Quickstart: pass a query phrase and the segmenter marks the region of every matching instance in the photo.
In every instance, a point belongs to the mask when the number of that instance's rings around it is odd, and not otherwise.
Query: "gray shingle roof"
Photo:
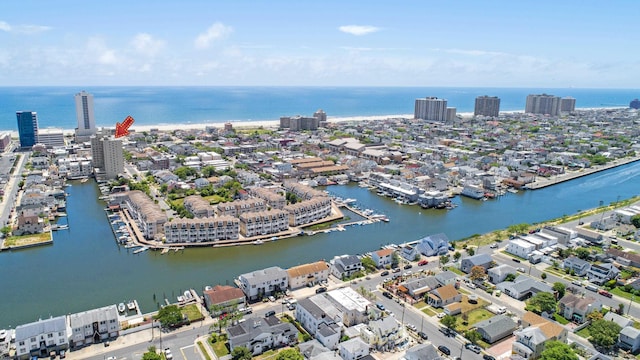
[[[65,316],[61,316],[52,318],[17,326],[15,332],[16,342],[31,338],[41,334],[53,333],[62,331],[66,331],[66,323]]]

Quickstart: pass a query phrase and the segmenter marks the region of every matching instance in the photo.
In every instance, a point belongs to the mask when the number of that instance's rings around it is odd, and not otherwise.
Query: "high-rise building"
[[[639,99],[635,99],[631,101],[629,107],[635,109],[640,109],[640,101]]]
[[[37,113],[33,111],[16,111],[18,127],[20,146],[22,148],[27,148],[31,147],[37,143],[38,130],[38,126]]]
[[[64,147],[65,146],[63,129],[57,128],[46,128],[44,129],[39,129],[38,134],[38,138],[37,142],[44,145],[48,148]]]
[[[97,130],[96,128],[93,101],[93,95],[83,90],[75,95],[76,113],[77,119],[76,138],[76,142],[81,142],[88,141],[92,135],[95,135]]]
[[[90,138],[91,144],[92,158],[94,167],[98,169],[96,172],[103,175],[108,179],[116,178],[120,174],[124,172],[124,157],[122,140],[114,137],[99,133]]]
[[[499,117],[500,100],[497,96],[490,97],[486,95],[484,96],[480,96],[475,98],[474,116],[479,116],[477,115],[492,117]]]
[[[563,97],[560,101],[560,111],[563,112],[573,112],[575,111],[576,99],[572,97]]]
[[[5,133],[0,133],[0,152],[4,152],[9,146],[11,143],[11,134],[8,132],[3,132]]]
[[[429,120],[438,121],[447,121],[447,99],[439,99],[436,97],[427,97],[425,98],[416,99],[415,102],[414,118],[417,119]]]
[[[525,109],[525,113],[543,114],[555,116],[559,115],[560,109],[560,97],[545,94],[535,95],[532,94],[527,96]]]

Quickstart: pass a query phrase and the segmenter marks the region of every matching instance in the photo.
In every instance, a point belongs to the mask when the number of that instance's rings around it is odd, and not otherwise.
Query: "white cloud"
[[[0,31],[25,34],[33,34],[50,30],[52,28],[48,26],[36,25],[29,25],[31,24],[23,25],[11,25],[4,21],[0,21]]]
[[[512,55],[503,52],[499,52],[480,50],[470,50],[451,48],[453,49],[446,49],[434,48],[433,51],[448,53],[453,54],[465,55],[474,56],[510,56]]]
[[[379,31],[380,29],[376,27],[372,26],[352,25],[347,25],[345,26],[340,26],[338,29],[342,32],[358,36],[360,36]]]
[[[216,22],[211,26],[203,33],[198,35],[194,42],[195,47],[199,49],[205,49],[209,47],[213,41],[219,40],[224,38],[228,36],[234,29],[219,22]]]
[[[145,33],[139,33],[132,39],[131,44],[137,52],[143,54],[152,56],[155,55],[163,49],[165,45],[165,41],[158,39],[154,39],[152,35]]]

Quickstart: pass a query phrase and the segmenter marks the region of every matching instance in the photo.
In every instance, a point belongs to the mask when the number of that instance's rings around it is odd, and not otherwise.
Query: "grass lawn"
[[[50,231],[45,233],[35,234],[31,235],[13,236],[7,238],[4,242],[4,247],[10,247],[21,246],[32,245],[52,240]]]
[[[461,320],[463,315],[455,315],[460,319],[456,328],[459,332],[463,332],[470,329],[475,324],[479,322],[490,318],[496,315],[485,309],[479,308],[481,309],[476,309],[469,312],[468,315],[467,325],[463,325]]]
[[[587,339],[590,337],[589,326],[586,327],[582,329],[575,333],[578,335],[586,339]]]
[[[207,360],[211,360],[209,353],[205,350],[205,345],[200,341],[197,342],[197,343],[200,350],[202,354],[205,358]]]
[[[448,270],[457,274],[461,276],[466,276],[466,274],[459,269],[454,267],[448,267]]]
[[[217,357],[219,358],[223,356],[231,354],[230,353],[227,344],[226,337],[225,337],[214,343],[209,342]]]
[[[565,325],[569,323],[569,320],[566,319],[561,315],[557,313],[554,313],[554,319],[559,323],[562,325]]]
[[[570,276],[562,271],[553,269],[552,267],[548,267],[545,271],[559,277],[564,278]]]
[[[189,320],[193,322],[194,321],[198,321],[202,319],[203,315],[195,304],[191,304],[186,306],[181,309],[182,314],[186,314]]]
[[[208,201],[209,201],[210,204],[217,204],[221,202],[224,202],[226,199],[218,195],[213,195],[209,196],[203,198]]]
[[[610,291],[610,293],[611,293],[630,300],[633,297],[633,302],[637,302],[636,303],[640,301],[640,296],[634,296],[632,294],[625,292],[618,288],[615,288]]]
[[[489,302],[480,298],[477,299],[477,303],[473,304],[468,302],[468,298],[465,294],[462,297],[461,307],[461,311],[462,313],[466,313],[472,311],[476,309],[482,308],[490,304],[489,303]]]
[[[416,308],[419,309],[420,309],[428,305],[423,301],[420,301],[412,305]]]
[[[438,312],[434,311],[432,308],[428,307],[427,307],[422,310],[421,311],[427,315],[429,316],[433,316],[437,315]]]

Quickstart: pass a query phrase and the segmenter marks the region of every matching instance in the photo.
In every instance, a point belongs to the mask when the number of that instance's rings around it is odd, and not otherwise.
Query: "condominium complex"
[[[562,97],[560,103],[560,111],[563,112],[571,112],[575,111],[576,103],[576,99],[572,97]]]
[[[58,168],[59,175],[68,179],[76,179],[89,177],[93,172],[93,165],[92,161],[90,157],[72,157],[68,158],[62,158],[57,160]]]
[[[194,216],[194,217],[199,218],[214,217],[214,209],[206,199],[199,195],[192,195],[184,198],[183,204],[186,210]]]
[[[164,223],[164,235],[167,243],[194,243],[211,242],[223,240],[234,240],[238,239],[239,227],[239,223],[238,219],[228,216],[224,216],[215,218],[210,217],[191,219],[178,219]]]
[[[101,135],[95,135],[90,137],[92,156],[94,165],[98,170],[97,172],[104,175],[108,179],[114,179],[120,174],[124,172],[124,158],[122,140],[111,136],[105,136]]]
[[[40,357],[44,358],[49,356],[51,352],[58,352],[69,348],[69,338],[70,330],[66,322],[65,316],[58,316],[60,317],[51,318],[17,326],[15,330],[16,359],[29,359],[35,357]]]
[[[498,117],[499,113],[500,105],[500,98],[495,96],[491,97],[486,95],[484,96],[480,96],[475,98],[474,116],[479,116]]]
[[[284,184],[284,187],[286,191],[294,194],[298,197],[304,200],[309,200],[314,198],[323,197],[329,197],[326,193],[320,190],[317,190],[309,186],[298,183],[293,181],[289,181]]]
[[[440,99],[436,97],[427,97],[414,100],[415,102],[414,118],[419,119],[442,122],[454,120],[456,115],[456,108],[447,108],[447,99]]]
[[[5,133],[0,133],[0,152],[4,152],[7,149],[11,142],[11,133],[7,132],[3,132]]]
[[[543,94],[536,95],[532,94],[527,96],[526,100],[525,113],[542,114],[550,115],[555,116],[559,115],[560,111],[560,97],[555,96],[551,95]]]
[[[289,214],[289,226],[298,226],[311,223],[325,218],[331,214],[331,200],[327,197],[320,197],[300,202],[295,204],[288,205],[284,208]]]
[[[17,122],[19,135],[20,147],[23,148],[29,148],[37,143],[38,131],[38,124],[37,113],[33,111],[16,111],[17,118]]]
[[[232,216],[236,217],[242,214],[250,212],[258,212],[267,210],[266,202],[262,199],[256,198],[251,199],[243,200],[238,200],[230,202],[218,204],[216,208],[216,212],[218,216]]]
[[[75,348],[101,342],[111,338],[116,338],[119,334],[120,328],[120,324],[118,320],[118,313],[116,305],[112,305],[69,315],[68,318],[69,327],[71,330],[71,335],[69,343],[71,348]]]
[[[90,137],[96,134],[96,129],[93,100],[93,95],[88,93],[83,90],[75,95],[75,99],[77,123],[77,127],[75,130],[76,142],[82,142],[89,141]]]
[[[270,189],[259,187],[255,187],[250,189],[249,188],[249,193],[254,196],[262,199],[266,201],[268,206],[272,208],[279,209],[283,209],[286,204],[286,200],[285,197],[278,193],[277,193]]]
[[[167,219],[166,215],[159,206],[144,193],[138,190],[133,190],[119,196],[122,202],[122,205],[129,213],[146,239],[153,239],[160,238],[164,230],[163,226]]]
[[[43,144],[48,148],[64,147],[65,146],[63,129],[59,128],[47,128],[38,130],[37,143]]]
[[[272,210],[257,212],[248,212],[239,215],[240,227],[240,232],[244,237],[249,237],[272,234],[288,230],[289,224],[289,216],[288,212],[283,210],[274,209]]]

